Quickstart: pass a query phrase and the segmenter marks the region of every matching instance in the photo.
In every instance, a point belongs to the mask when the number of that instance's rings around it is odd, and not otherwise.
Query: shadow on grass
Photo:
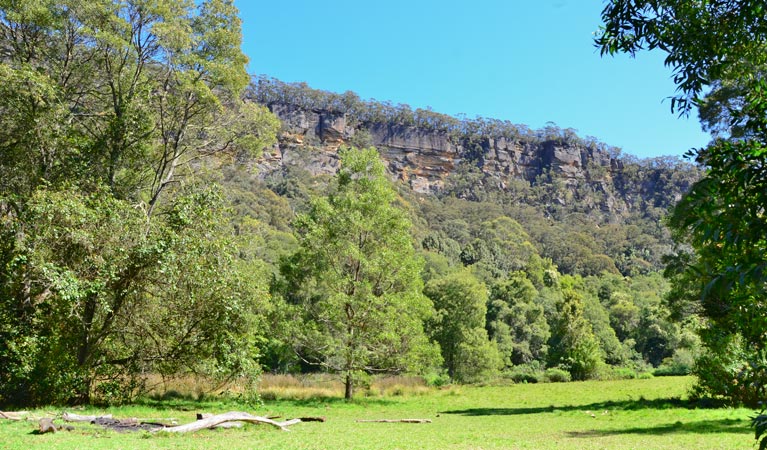
[[[647,427],[637,427],[608,430],[599,430],[577,431],[567,432],[568,437],[581,438],[589,438],[610,436],[632,434],[660,435],[682,433],[702,434],[725,433],[754,434],[750,428],[747,420],[726,419],[720,420],[706,420],[684,423],[678,421],[674,423],[670,424]]]
[[[284,404],[301,407],[317,407],[329,405],[371,405],[385,406],[397,403],[397,401],[384,398],[373,398],[361,397],[348,401],[343,398],[337,397],[323,397],[321,398],[297,399],[280,399],[264,401],[264,404]]]
[[[675,409],[682,408],[687,409],[718,408],[724,406],[721,402],[706,399],[694,401],[680,399],[676,397],[648,400],[640,397],[638,400],[610,401],[576,405],[552,405],[545,407],[517,408],[476,408],[444,411],[440,413],[470,416],[520,415],[544,413],[558,411],[575,411],[592,410],[596,411],[609,410],[625,410],[629,411],[647,409]]]

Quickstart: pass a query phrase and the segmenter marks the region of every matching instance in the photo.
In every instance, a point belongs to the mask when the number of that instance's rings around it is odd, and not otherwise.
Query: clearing
[[[326,417],[326,422],[297,423],[285,432],[267,425],[248,425],[238,429],[205,430],[190,434],[106,431],[93,425],[74,424],[75,430],[39,435],[32,433],[38,422],[0,420],[0,449],[108,449],[119,448],[142,449],[168,448],[179,449],[459,449],[688,449],[693,448],[720,449],[753,448],[755,443],[748,419],[754,412],[748,409],[708,408],[684,400],[693,379],[689,377],[665,377],[642,380],[601,381],[478,387],[462,386],[431,390],[426,393],[362,397],[349,404],[338,397],[297,400],[272,400],[255,407],[232,401],[189,401],[185,400],[145,401],[135,405],[114,408],[77,410],[78,414],[112,413],[115,417],[176,418],[180,424],[194,421],[196,412],[219,413],[230,411],[243,411],[262,416],[280,416],[282,420],[298,417]],[[360,422],[382,419],[415,419],[430,419],[432,423],[394,423]],[[63,408],[45,408],[29,412],[34,416],[60,414]]]

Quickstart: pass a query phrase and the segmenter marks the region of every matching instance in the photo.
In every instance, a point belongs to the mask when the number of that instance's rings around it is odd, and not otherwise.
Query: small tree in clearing
[[[310,211],[297,219],[297,235],[300,245],[299,250],[283,264],[282,270],[288,283],[294,316],[293,343],[299,355],[307,361],[342,375],[345,383],[345,399],[352,399],[355,382],[362,374],[380,372],[397,372],[431,366],[438,357],[438,349],[426,339],[422,321],[432,314],[433,308],[428,298],[422,295],[421,260],[416,256],[410,231],[411,225],[404,211],[395,206],[396,194],[385,174],[384,166],[374,148],[340,150],[341,166],[329,195],[312,200]]]

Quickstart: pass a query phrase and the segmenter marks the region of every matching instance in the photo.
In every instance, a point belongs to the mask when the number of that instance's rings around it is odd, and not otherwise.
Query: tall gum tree
[[[423,263],[415,253],[410,222],[405,211],[396,205],[397,198],[377,151],[373,148],[360,150],[349,148],[340,152],[341,166],[328,196],[313,199],[309,213],[298,217],[296,227],[300,249],[283,263],[282,270],[290,286],[289,302],[293,304],[295,329],[293,343],[299,355],[309,362],[341,375],[345,384],[345,399],[352,399],[356,380],[365,374],[385,372],[393,373],[430,367],[437,358],[437,349],[424,335],[423,321],[433,313],[432,303],[422,293],[421,271]]]

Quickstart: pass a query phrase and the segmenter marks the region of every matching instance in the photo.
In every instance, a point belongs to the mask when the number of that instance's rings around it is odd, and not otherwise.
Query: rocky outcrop
[[[447,179],[461,166],[470,165],[479,169],[487,182],[503,190],[522,179],[530,184],[556,181],[568,191],[552,201],[562,204],[570,202],[588,202],[584,207],[618,213],[632,207],[632,198],[652,196],[650,188],[637,192],[625,192],[624,161],[613,156],[601,147],[555,137],[550,139],[525,137],[517,139],[454,135],[395,123],[362,123],[341,113],[319,110],[308,110],[285,104],[273,104],[268,107],[283,123],[278,144],[257,162],[259,175],[264,177],[287,166],[297,167],[316,176],[336,173],[339,165],[337,150],[342,145],[362,145],[366,142],[376,146],[387,164],[392,176],[408,184],[415,191],[421,193],[437,193],[445,188]],[[578,196],[586,190],[597,195]]]
[[[414,127],[386,124],[374,124],[366,129],[370,134],[374,145],[379,149],[382,157],[388,164],[391,172],[410,185],[417,192],[424,193],[441,189],[447,176],[454,171],[457,165],[462,161],[461,148],[453,143],[445,133],[427,132]]]

